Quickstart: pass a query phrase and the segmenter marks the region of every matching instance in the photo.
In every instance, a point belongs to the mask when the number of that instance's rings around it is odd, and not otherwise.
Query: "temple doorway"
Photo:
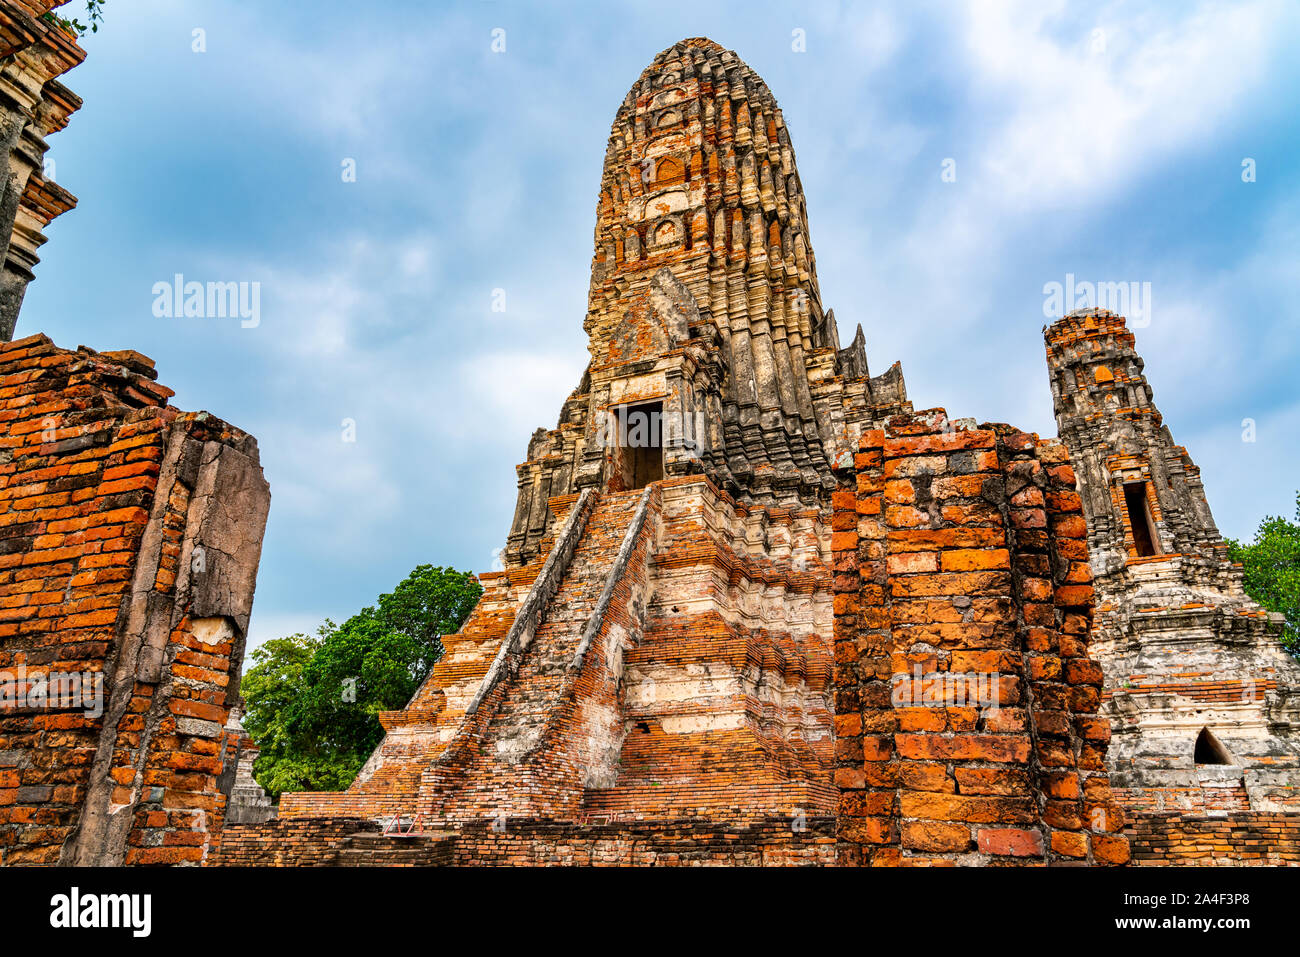
[[[622,488],[630,490],[642,488],[664,477],[662,437],[662,401],[618,407],[618,464]]]

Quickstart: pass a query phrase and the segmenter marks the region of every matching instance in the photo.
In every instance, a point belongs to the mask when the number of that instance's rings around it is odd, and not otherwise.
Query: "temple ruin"
[[[589,364],[552,427],[528,441],[501,570],[483,574],[481,600],[405,709],[381,714],[385,738],[347,791],[285,794],[274,809],[250,774],[257,747],[240,726],[239,678],[269,497],[254,438],[210,415],[173,410],[149,359],[132,351],[61,350],[40,333],[0,345],[0,674],[12,676],[0,715],[0,863],[339,865],[609,864],[1084,865],[1300,862],[1296,665],[1277,645],[1276,621],[1247,598],[1213,522],[1195,466],[1162,424],[1122,317],[1074,312],[1044,331],[1061,440],[911,406],[898,363],[872,377],[861,324],[847,346],[821,296],[791,135],[769,89],[732,51],[700,37],[664,49],[639,78],[615,115],[602,174],[587,313]],[[13,219],[0,301],[0,339],[8,340],[45,222],[74,203],[42,170],[44,140],[79,102],[54,79],[82,56],[41,3],[0,0],[11,173],[0,209]]]
[[[1083,492],[1090,557],[1099,602],[1089,647],[1106,672],[1107,698],[1103,710],[1112,723],[1110,762],[1112,785],[1124,804],[1134,810],[1189,814],[1300,811],[1300,664],[1279,643],[1282,615],[1267,613],[1243,592],[1241,567],[1233,565],[1213,519],[1198,470],[1185,448],[1176,445],[1155,404],[1132,333],[1121,316],[1094,309],[1073,313],[1045,330],[1051,386],[1060,436],[1068,447]]]
[[[0,5],[0,150],[8,158],[6,179],[0,192],[0,241],[4,244],[3,271],[0,275],[0,343],[11,340],[24,295],[38,260],[36,250],[47,240],[41,231],[55,217],[75,206],[77,199],[55,182],[53,172],[45,163],[46,136],[63,129],[82,101],[56,78],[85,60],[85,52],[71,35],[49,19],[50,8],[61,4],[13,0]]]
[[[590,363],[551,430],[538,430],[528,445],[503,571],[483,576],[484,598],[407,708],[381,717],[388,735],[348,792],[283,794],[281,820],[366,818],[454,833],[457,862],[680,861],[867,863],[1123,863],[1129,854],[1107,784],[1100,670],[1086,655],[1092,597],[1081,508],[1065,448],[1013,429],[912,410],[898,365],[871,377],[860,326],[846,348],[821,297],[791,137],[770,90],[737,56],[707,39],[688,39],[660,53],[628,94],[613,123],[601,185],[587,319]],[[748,837],[711,845],[719,824]]]

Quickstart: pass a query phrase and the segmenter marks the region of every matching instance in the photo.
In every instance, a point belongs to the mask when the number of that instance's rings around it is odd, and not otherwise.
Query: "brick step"
[[[389,849],[395,852],[419,852],[428,848],[435,842],[435,836],[428,834],[403,834],[359,833],[349,837],[347,846],[351,849],[365,850],[370,849]]]
[[[513,625],[520,604],[543,566],[554,540],[549,535],[539,559],[527,566],[480,577],[485,593],[459,632],[443,639],[446,652],[434,668],[431,676],[404,711],[384,715],[385,727],[408,733],[405,737],[386,739],[384,761],[366,781],[354,784],[350,790],[372,796],[417,794],[423,771],[444,752],[450,733],[464,718],[464,708],[491,666],[502,641]],[[613,561],[642,493],[605,494],[597,500],[567,569],[512,683],[512,690],[495,714],[487,736],[539,727],[555,707],[573,651],[594,610]]]
[[[378,716],[381,724],[386,731],[402,728],[436,724],[439,711],[434,709],[408,708],[401,711],[389,711],[379,712]]]
[[[524,656],[507,692],[488,726],[485,743],[501,737],[516,737],[542,724],[557,704],[570,662],[598,601],[641,496],[641,491],[605,494],[597,503],[588,520],[565,575],[546,611],[545,617]]]
[[[436,866],[441,863],[437,841],[434,837],[421,835],[365,835],[353,835],[340,850],[334,862],[336,866]]]

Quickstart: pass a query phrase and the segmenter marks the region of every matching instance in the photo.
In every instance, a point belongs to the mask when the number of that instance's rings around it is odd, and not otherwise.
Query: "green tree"
[[[443,653],[441,635],[455,633],[476,605],[482,589],[473,575],[446,567],[419,565],[391,593],[380,596],[377,609],[366,608],[363,612],[377,619],[396,632],[407,635],[418,644],[421,650],[417,669],[420,682]]]
[[[304,710],[304,670],[322,643],[327,624],[316,638],[298,634],[265,642],[252,653],[253,665],[244,674],[241,687],[246,709],[244,727],[258,744],[260,752],[254,767],[255,778],[274,797],[286,790],[323,790],[346,785],[351,762],[341,762],[326,742],[302,733]]]
[[[1245,544],[1228,539],[1231,560],[1243,564],[1245,591],[1269,611],[1279,612],[1287,616],[1281,640],[1291,653],[1300,656],[1300,492],[1296,493],[1296,521],[1292,522],[1280,517],[1268,516],[1261,523],[1252,542]]]
[[[404,708],[443,652],[441,635],[456,631],[475,606],[482,589],[471,574],[422,564],[394,589],[338,626],[327,619],[313,639],[300,634],[266,642],[253,653],[254,666],[244,675],[245,726],[261,750],[253,771],[260,784],[273,796],[287,790],[335,790],[347,787],[384,735],[377,714]]]

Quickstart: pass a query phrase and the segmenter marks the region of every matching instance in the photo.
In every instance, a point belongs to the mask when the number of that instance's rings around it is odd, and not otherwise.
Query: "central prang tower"
[[[907,407],[900,367],[869,379],[861,329],[849,348],[841,349],[833,312],[824,311],[808,231],[806,206],[787,126],[774,98],[762,79],[735,55],[707,38],[681,41],[656,57],[625,98],[613,123],[602,174],[587,317],[590,364],[553,430],[536,432],[519,475],[519,499],[506,553],[512,562],[530,560],[550,525],[545,506],[549,497],[583,488],[632,488],[662,475],[702,474],[742,501],[807,506],[825,502],[834,484],[830,464],[851,449],[868,421]],[[638,411],[660,425],[652,463],[633,462],[624,423]]]
[[[784,119],[765,83],[733,53],[706,39],[687,39],[660,53],[627,94],[612,125],[600,187],[588,310],[589,364],[552,430],[537,430],[517,471],[519,492],[502,571],[481,576],[484,598],[408,708],[382,716],[388,736],[348,793],[286,795],[285,816],[343,813],[452,822],[529,818],[825,815],[834,812],[830,494],[853,467],[859,436],[891,413],[910,411],[899,366],[870,379],[861,334],[845,349],[818,289],[802,188]]]

